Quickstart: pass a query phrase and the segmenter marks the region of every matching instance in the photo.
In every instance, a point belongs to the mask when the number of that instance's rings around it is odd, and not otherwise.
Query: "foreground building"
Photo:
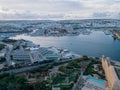
[[[112,65],[109,59],[110,58],[104,58],[103,56],[102,60],[102,64],[105,74],[106,77],[109,90],[120,90],[120,68],[117,64],[116,66],[114,62],[114,65]]]

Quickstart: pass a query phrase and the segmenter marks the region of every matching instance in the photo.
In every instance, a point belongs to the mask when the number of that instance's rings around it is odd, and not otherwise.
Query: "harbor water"
[[[83,35],[81,34],[77,36],[65,36],[57,37],[47,36],[49,37],[41,36],[32,36],[21,34],[23,35],[18,35],[14,37],[10,37],[13,39],[22,39],[29,40],[36,44],[38,44],[42,47],[48,47],[52,46],[60,48],[65,48],[70,50],[76,53],[83,55],[93,56],[100,57],[103,55],[104,55],[111,58],[111,59],[120,61],[120,40],[116,40],[110,35],[106,35],[104,32],[100,31],[93,31],[91,34],[87,35]]]

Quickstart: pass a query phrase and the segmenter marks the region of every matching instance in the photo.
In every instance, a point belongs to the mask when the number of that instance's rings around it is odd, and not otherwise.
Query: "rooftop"
[[[45,56],[47,57],[51,57],[58,58],[58,55],[56,54],[49,54]]]
[[[97,84],[101,86],[105,87],[105,85],[106,85],[104,80],[95,78],[94,77],[90,77],[88,80]]]
[[[105,90],[106,84],[104,80],[95,78],[93,77],[83,76],[82,78],[87,81],[84,83],[84,88],[83,86],[82,90]]]

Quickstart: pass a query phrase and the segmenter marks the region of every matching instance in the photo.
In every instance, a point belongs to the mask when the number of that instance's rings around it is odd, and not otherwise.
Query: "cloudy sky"
[[[39,20],[52,20],[69,19],[120,19],[120,0],[0,0],[0,20],[34,20],[32,19]]]

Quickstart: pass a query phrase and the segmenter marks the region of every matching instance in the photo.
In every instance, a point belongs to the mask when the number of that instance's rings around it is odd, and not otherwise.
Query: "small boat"
[[[110,32],[106,30],[105,32],[104,30],[105,35],[110,35]]]

